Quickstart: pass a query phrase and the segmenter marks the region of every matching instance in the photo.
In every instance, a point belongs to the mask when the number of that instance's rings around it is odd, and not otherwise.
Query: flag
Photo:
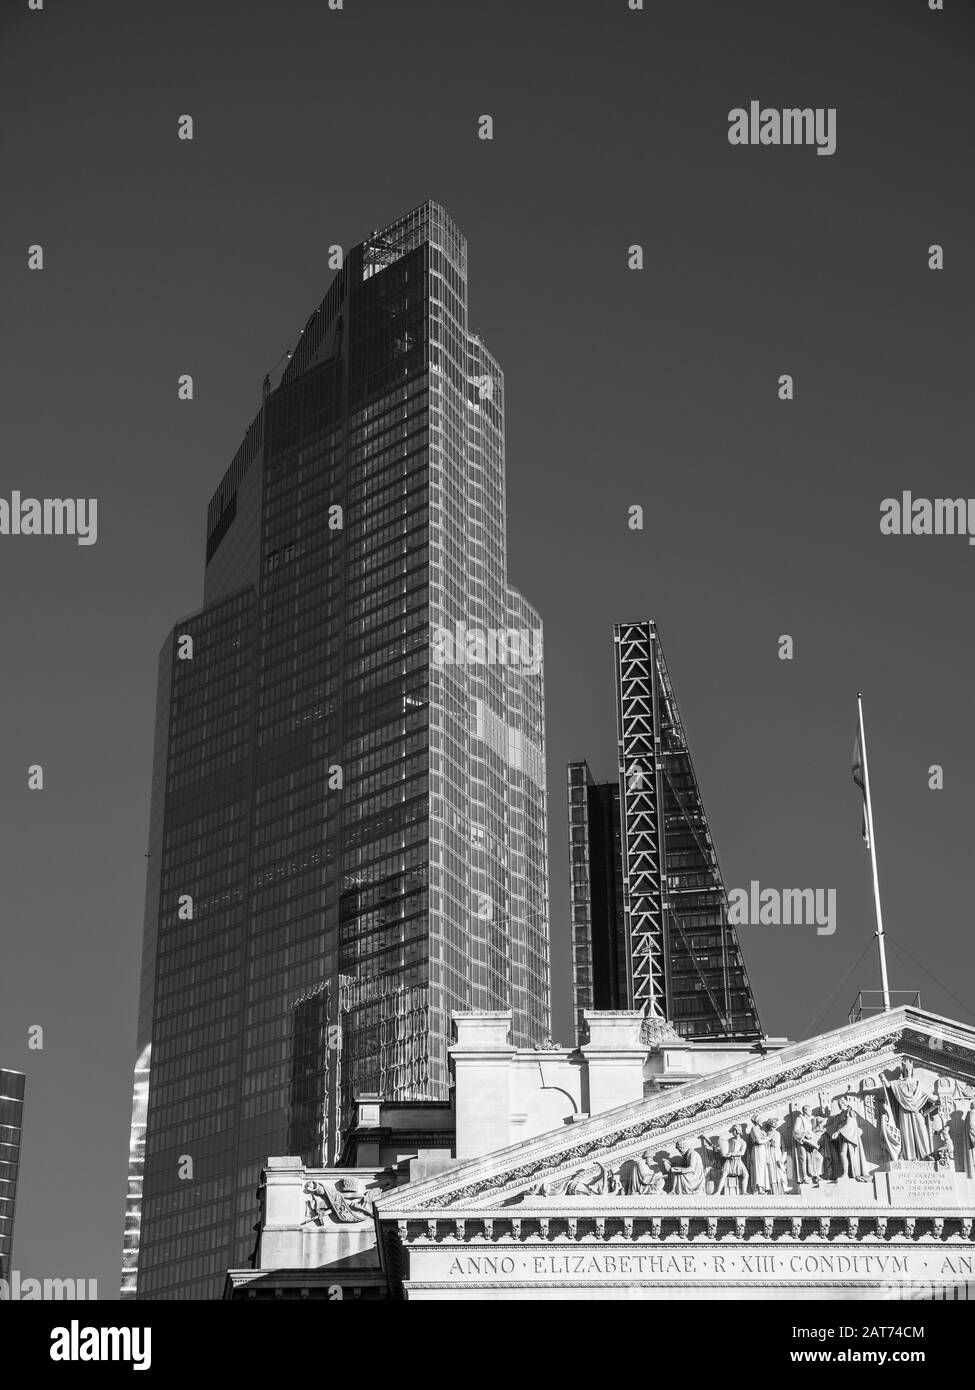
[[[862,791],[862,818],[861,831],[862,837],[868,849],[870,848],[869,830],[866,809],[866,767],[862,746],[859,719],[854,744],[852,774],[855,785]]]

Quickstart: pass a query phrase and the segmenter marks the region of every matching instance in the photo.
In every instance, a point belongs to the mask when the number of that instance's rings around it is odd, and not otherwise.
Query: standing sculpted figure
[[[840,1123],[833,1136],[838,1158],[839,1171],[834,1180],[844,1177],[850,1177],[858,1181],[867,1181],[864,1169],[861,1130],[851,1102],[841,1102]]]
[[[752,1116],[747,1134],[748,1144],[748,1168],[750,1191],[754,1194],[768,1194],[771,1189],[771,1179],[769,1167],[769,1135],[756,1116]]]
[[[746,1144],[738,1125],[731,1126],[730,1137],[720,1139],[718,1149],[721,1159],[721,1174],[715,1195],[720,1195],[727,1190],[730,1195],[740,1195],[745,1192],[748,1179],[748,1170],[745,1164]]]
[[[797,1179],[799,1185],[809,1183],[813,1186],[818,1186],[823,1173],[824,1160],[820,1144],[825,1130],[822,1122],[813,1117],[809,1105],[804,1105],[800,1113],[794,1116],[792,1126],[792,1134],[795,1152]]]
[[[768,1136],[768,1173],[770,1185],[770,1189],[773,1194],[782,1194],[788,1190],[788,1183],[785,1156],[782,1149],[781,1138],[778,1128],[778,1123],[776,1119],[770,1118],[765,1121],[763,1126]]]
[[[929,1157],[933,1150],[928,1114],[934,1103],[934,1098],[914,1071],[913,1061],[906,1057],[902,1062],[900,1076],[887,1085],[896,1105],[897,1120],[902,1142],[901,1157],[908,1160],[917,1160]]]

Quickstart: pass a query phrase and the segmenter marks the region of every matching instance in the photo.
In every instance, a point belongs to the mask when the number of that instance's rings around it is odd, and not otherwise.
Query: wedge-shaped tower
[[[726,893],[668,670],[653,621],[615,626],[616,683],[619,766],[617,783],[596,783],[585,761],[570,764],[568,772],[571,899],[574,959],[574,1001],[580,1029],[583,1009],[644,1009],[648,1018],[668,1021],[683,1037],[753,1038],[762,1034],[735,928],[729,924]]]

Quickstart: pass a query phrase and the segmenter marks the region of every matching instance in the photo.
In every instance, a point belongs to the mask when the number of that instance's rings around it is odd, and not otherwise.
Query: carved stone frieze
[[[762,1205],[779,1200],[808,1207],[806,1232],[814,1231],[823,1204],[838,1206],[836,1231],[843,1231],[851,1210],[865,1213],[874,1203],[923,1211],[939,1204],[954,1205],[947,1185],[909,1174],[914,1196],[906,1198],[908,1176],[887,1177],[908,1148],[929,1150],[920,1160],[929,1170],[959,1175],[958,1202],[964,1201],[975,1178],[975,1110],[969,1078],[975,1078],[975,1050],[964,1027],[932,1019],[930,1032],[918,1031],[926,1017],[908,1009],[825,1038],[753,1059],[674,1091],[659,1093],[573,1126],[466,1163],[458,1174],[444,1173],[380,1202],[394,1218],[398,1209],[447,1211],[451,1207],[521,1207],[534,1218],[541,1202],[556,1208],[573,1201],[618,1232],[636,1229],[626,1207],[639,1210],[661,1206],[661,1218],[646,1216],[659,1227],[667,1205],[708,1204],[719,1196],[731,1209],[740,1198],[757,1201],[756,1223],[765,1223]],[[712,1227],[706,1208],[699,1213]]]
[[[553,1191],[540,1193],[540,1188],[563,1179],[567,1184],[575,1178],[580,1186],[578,1195],[583,1195],[582,1184],[588,1185],[587,1171],[626,1161],[626,1148],[678,1128],[689,1121],[745,1100],[755,1101],[780,1089],[823,1076],[851,1062],[864,1063],[868,1058],[891,1051],[902,1036],[902,1029],[896,1029],[866,1039],[854,1046],[783,1069],[745,1084],[732,1087],[660,1114],[650,1113],[645,1118],[608,1132],[590,1136],[564,1148],[556,1157],[541,1155],[509,1169],[485,1175],[479,1180],[448,1191],[432,1193],[424,1199],[423,1205],[441,1207],[478,1199],[492,1193],[519,1186],[531,1188],[539,1195],[558,1195]],[[564,1173],[564,1169],[574,1169],[575,1173]]]
[[[323,1227],[333,1225],[351,1225],[372,1221],[375,1199],[383,1189],[382,1185],[375,1185],[370,1189],[359,1179],[345,1177],[333,1182],[314,1180],[308,1180],[303,1183],[302,1190],[305,1200],[305,1216],[302,1224]]]

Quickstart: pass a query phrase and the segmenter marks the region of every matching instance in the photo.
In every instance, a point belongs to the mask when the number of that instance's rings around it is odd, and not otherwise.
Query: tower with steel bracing
[[[569,806],[575,1009],[580,1025],[584,1009],[642,1008],[649,1019],[665,1020],[687,1038],[756,1039],[763,1035],[736,932],[728,919],[727,897],[673,688],[654,622],[617,624],[614,630],[618,744],[618,783],[597,783],[584,761],[569,765]]]

